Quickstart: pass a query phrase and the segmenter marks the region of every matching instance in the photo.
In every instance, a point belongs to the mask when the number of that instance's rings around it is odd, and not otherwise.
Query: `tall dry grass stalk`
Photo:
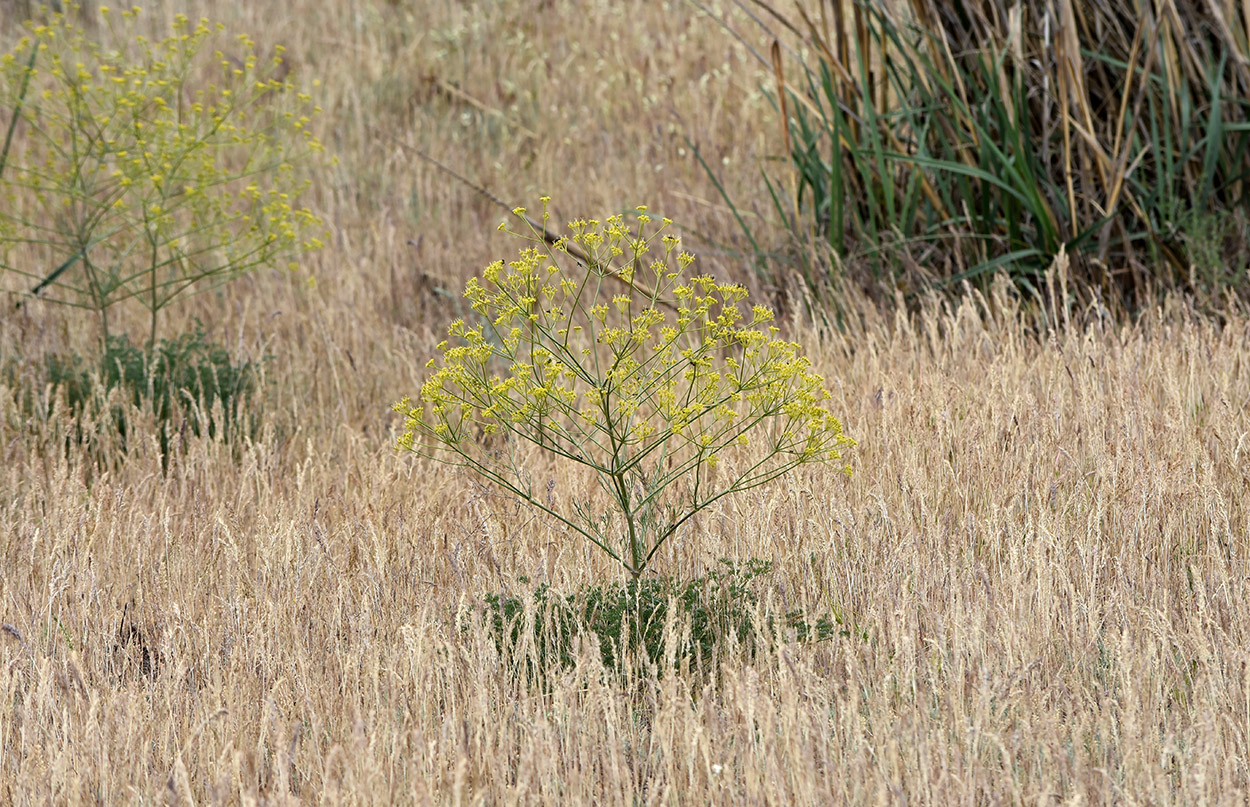
[[[460,303],[437,293],[511,248],[490,205],[368,132],[390,127],[511,200],[552,192],[571,215],[645,202],[720,240],[735,228],[668,125],[688,127],[746,197],[758,190],[757,149],[774,130],[743,52],[683,6],[642,12],[635,26],[617,4],[472,9],[456,4],[314,4],[296,0],[276,21],[256,7],[204,2],[203,12],[287,46],[297,75],[323,78],[329,123],[321,136],[344,160],[315,194],[336,239],[316,260],[317,292],[295,288],[282,276],[248,278],[174,316],[201,315],[241,354],[272,353],[260,438],[237,448],[182,434],[164,475],[156,439],[127,441],[125,460],[101,467],[75,440],[64,410],[40,421],[0,393],[0,803],[533,804],[1125,803],[1242,804],[1250,793],[1250,684],[1247,521],[1250,319],[1232,311],[1218,324],[1168,302],[1126,327],[1049,302],[1031,315],[1003,288],[888,321],[861,304],[846,334],[820,336],[792,321],[832,388],[856,449],[854,478],[811,473],[713,509],[658,562],[663,572],[689,578],[723,557],[775,560],[761,609],[840,613],[851,635],[804,645],[783,634],[758,657],[731,656],[716,678],[642,671],[629,680],[603,675],[592,647],[538,688],[508,664],[483,628],[482,594],[546,582],[562,593],[616,573],[598,554],[469,478],[395,454],[387,404],[416,387],[436,329]],[[8,360],[91,343],[63,314],[31,305],[0,317],[0,353]],[[713,272],[742,273],[729,255],[699,251]],[[567,496],[586,480],[561,473],[553,492]],[[152,425],[133,412],[134,434],[154,434]]]

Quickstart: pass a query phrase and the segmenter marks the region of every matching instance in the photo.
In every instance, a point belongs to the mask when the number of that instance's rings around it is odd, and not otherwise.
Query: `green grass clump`
[[[124,456],[128,442],[141,438],[133,422],[139,413],[150,415],[156,425],[163,467],[168,467],[173,437],[183,430],[213,439],[256,435],[260,417],[252,404],[260,386],[261,364],[250,360],[236,363],[226,349],[210,341],[201,325],[172,339],[161,339],[151,352],[131,343],[126,335],[110,336],[102,354],[94,359],[72,352],[45,356],[41,384],[22,378],[17,361],[8,363],[5,382],[18,391],[18,404],[26,416],[46,421],[53,417],[59,400],[72,419],[74,443],[111,442],[119,449],[112,457]]]
[[[773,563],[757,559],[739,563],[723,558],[718,567],[698,578],[683,582],[664,577],[629,578],[617,583],[589,585],[562,597],[543,584],[524,596],[488,594],[485,599],[489,607],[488,624],[501,655],[540,681],[546,671],[572,667],[580,639],[594,637],[604,669],[624,673],[639,663],[662,673],[671,668],[709,671],[735,647],[753,656],[772,634],[776,621],[768,617],[759,623],[758,581],[772,574]],[[783,620],[799,641],[825,641],[838,633],[835,623],[827,614],[810,622],[800,611],[790,611]]]

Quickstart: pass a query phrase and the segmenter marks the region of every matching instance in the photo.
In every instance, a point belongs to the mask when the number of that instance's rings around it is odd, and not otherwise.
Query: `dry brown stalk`
[[[397,146],[429,163],[480,194],[511,215],[516,215],[516,207],[508,205],[482,186],[470,180],[423,150],[404,143],[380,132]],[[585,267],[589,267],[594,263],[578,245],[527,214],[523,213],[519,216],[534,232],[539,233],[546,243],[553,246],[559,245],[559,249],[570,255]],[[612,273],[607,276],[624,286],[632,288],[646,298],[655,297],[654,292],[638,279],[626,281],[620,274]],[[673,311],[678,309],[675,301],[664,299],[657,299],[658,304]],[[640,267],[634,265],[635,272]]]

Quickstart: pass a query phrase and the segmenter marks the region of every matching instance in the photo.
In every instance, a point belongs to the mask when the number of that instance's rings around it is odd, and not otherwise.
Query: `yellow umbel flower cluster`
[[[693,514],[725,494],[754,487],[807,462],[841,462],[843,450],[853,444],[826,405],[829,394],[796,343],[780,339],[770,310],[757,305],[744,312],[747,289],[706,276],[684,277],[694,258],[682,249],[666,218],[654,229],[644,207],[639,207],[637,233],[620,216],[569,223],[570,236],[549,246],[535,227],[515,233],[531,242],[512,262],[496,261],[468,283],[465,292],[476,318],[452,322],[416,404],[407,398],[395,407],[407,416],[399,446],[474,469],[574,527],[638,575],[662,542]],[[596,469],[616,503],[628,534],[624,548],[602,533],[600,513],[578,519],[529,495],[520,469],[482,447],[481,436],[497,433],[530,441],[560,457]],[[683,500],[665,524],[656,519],[658,506],[676,497]],[[711,484],[718,465],[730,453],[735,461],[721,485]],[[572,254],[586,259],[573,273],[563,267],[579,263]],[[523,208],[513,212],[528,224]],[[544,197],[543,227],[549,218]]]

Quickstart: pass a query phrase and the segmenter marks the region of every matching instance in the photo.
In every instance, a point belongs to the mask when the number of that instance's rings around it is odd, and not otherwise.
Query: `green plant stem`
[[[611,416],[610,389],[605,389],[600,398],[600,407],[607,425],[607,432],[612,452],[611,475],[615,488],[614,495],[627,525],[630,562],[626,567],[635,580],[641,573],[640,557],[641,552],[633,516],[630,511],[628,485],[621,464],[620,452],[623,446],[617,439]]]
[[[29,86],[30,78],[34,71],[34,66],[38,52],[38,45],[33,45],[23,80],[7,131],[3,148],[0,152],[0,177],[2,177],[6,165],[17,123],[20,117],[21,112]]]
[[[82,245],[79,251],[88,283],[88,289],[93,301],[91,308],[97,312],[101,329],[101,344],[107,349],[109,333],[108,312],[108,306],[105,301],[105,295],[99,284],[96,269],[89,257],[87,245]]]
[[[155,350],[157,329],[157,324],[159,308],[157,293],[157,267],[159,263],[159,244],[155,238],[149,235],[149,240],[151,247],[150,265],[153,267],[150,273],[150,324],[147,348],[149,355]]]

